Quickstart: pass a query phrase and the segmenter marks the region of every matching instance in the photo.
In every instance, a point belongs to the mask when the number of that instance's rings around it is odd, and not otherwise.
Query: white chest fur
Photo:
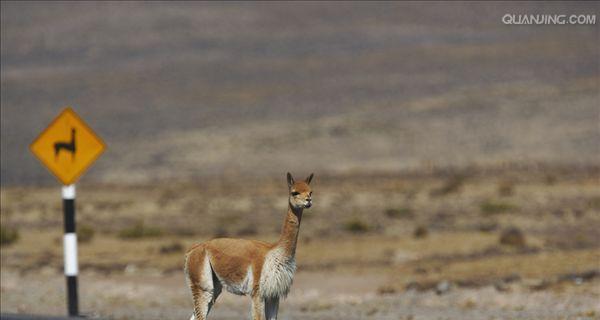
[[[287,295],[291,287],[296,267],[295,258],[287,256],[283,248],[273,248],[266,256],[261,273],[260,284],[260,293],[263,298],[281,298]]]

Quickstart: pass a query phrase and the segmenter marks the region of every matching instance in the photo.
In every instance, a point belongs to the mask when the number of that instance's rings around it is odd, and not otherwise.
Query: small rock
[[[133,274],[137,272],[138,270],[137,266],[133,264],[129,264],[125,267],[124,272],[124,273],[129,274]]]
[[[471,299],[468,299],[462,304],[462,308],[467,309],[474,309],[476,307],[476,303],[475,301]]]
[[[386,285],[382,286],[377,289],[377,293],[380,295],[395,294],[397,289],[390,285]]]
[[[408,291],[417,291],[419,290],[421,286],[416,282],[414,281],[410,281],[412,282],[407,283],[405,287],[405,290]]]
[[[428,272],[429,271],[425,268],[421,267],[418,267],[414,269],[414,273],[419,274],[427,274]]]
[[[483,223],[478,226],[479,231],[488,233],[489,232],[495,231],[498,227],[498,224],[495,222],[485,222],[487,223]]]
[[[178,253],[183,251],[184,249],[183,245],[182,244],[178,242],[175,242],[170,244],[162,246],[161,245],[159,252],[162,254]]]
[[[449,281],[444,280],[444,281],[439,282],[436,287],[436,294],[441,295],[446,293],[450,291],[451,287],[451,285]]]
[[[526,244],[525,237],[522,231],[516,227],[512,227],[504,230],[501,234],[499,240],[500,244],[509,246],[518,247],[524,247]]]
[[[532,290],[543,290],[549,287],[551,284],[548,280],[535,278],[531,278],[533,279],[528,279],[524,280],[523,284],[527,287]]]
[[[494,283],[494,288],[499,292],[507,292],[511,291],[511,289],[509,285],[506,282],[502,281],[498,281]]]
[[[418,255],[412,252],[403,250],[396,250],[393,254],[392,258],[392,262],[395,264],[400,264],[407,263],[413,261],[418,260]]]
[[[509,275],[504,277],[502,280],[503,282],[508,283],[517,282],[521,280],[521,276],[517,273],[513,273]]]

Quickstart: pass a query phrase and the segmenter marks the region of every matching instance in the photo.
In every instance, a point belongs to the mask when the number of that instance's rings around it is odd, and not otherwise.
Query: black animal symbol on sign
[[[54,145],[55,161],[57,161],[60,150],[65,150],[66,152],[70,152],[72,156],[72,161],[76,160],[75,159],[76,145],[76,141],[75,137],[76,133],[76,129],[72,127],[71,132],[71,138],[70,142],[60,141],[55,142]]]

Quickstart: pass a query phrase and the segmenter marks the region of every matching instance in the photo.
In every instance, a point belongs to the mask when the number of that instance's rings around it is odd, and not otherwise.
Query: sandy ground
[[[588,282],[581,285],[569,285],[557,290],[530,291],[521,285],[514,285],[506,291],[500,292],[492,286],[470,289],[454,288],[441,295],[432,290],[426,291],[407,290],[400,293],[382,294],[376,290],[386,283],[387,277],[376,274],[362,273],[298,272],[291,295],[281,304],[280,319],[499,319],[597,319],[600,314],[600,281]],[[80,296],[82,313],[90,316],[114,319],[187,319],[191,312],[191,303],[182,274],[165,275],[146,272],[141,275],[127,274],[108,277],[92,273],[83,273],[80,278]],[[25,277],[14,271],[2,271],[2,312],[17,312],[58,315],[65,312],[63,276],[51,270],[43,270]],[[211,314],[212,319],[241,319],[249,316],[250,300],[223,292]]]
[[[298,271],[291,294],[281,305],[280,319],[592,319],[600,318],[600,210],[598,171],[594,168],[578,171],[573,168],[566,170],[472,173],[460,181],[452,175],[409,176],[323,177],[315,183],[315,204],[303,219],[297,254]],[[173,193],[177,185],[151,186],[82,186],[78,203],[81,312],[90,316],[114,319],[187,319],[193,306],[182,273],[183,254],[193,243],[219,236],[225,236],[274,241],[280,228],[285,199],[279,182],[267,182],[258,185],[251,198],[234,183],[189,185],[184,193]],[[65,281],[62,272],[62,216],[55,188],[4,188],[1,193],[2,227],[19,233],[17,241],[3,244],[1,252],[1,309],[5,312],[61,315],[65,313]],[[250,300],[223,293],[211,314],[213,319],[249,318]],[[522,238],[514,238],[512,243],[502,243],[507,230],[520,229]]]

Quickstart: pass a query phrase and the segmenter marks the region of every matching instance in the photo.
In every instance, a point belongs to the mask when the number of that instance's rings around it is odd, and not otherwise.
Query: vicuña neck
[[[300,224],[302,216],[303,208],[293,208],[290,203],[288,211],[284,221],[280,238],[276,245],[284,249],[287,255],[294,258],[296,248]]]

